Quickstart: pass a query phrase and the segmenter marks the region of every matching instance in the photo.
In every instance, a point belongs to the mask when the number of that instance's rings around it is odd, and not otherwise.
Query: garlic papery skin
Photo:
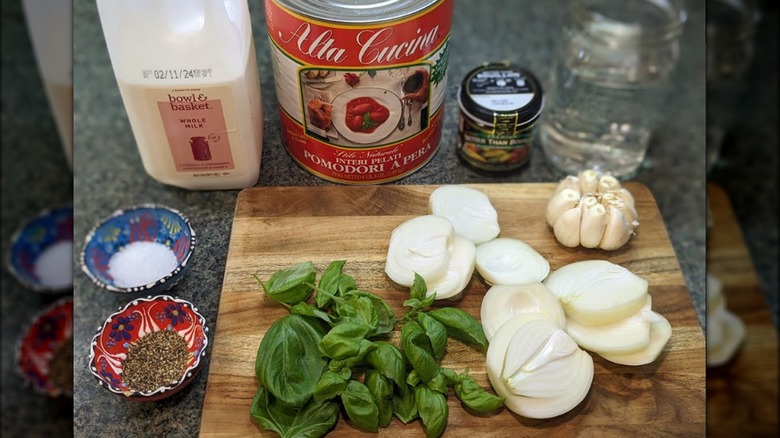
[[[644,317],[651,321],[650,326],[650,340],[647,346],[640,350],[629,353],[616,353],[597,351],[595,352],[608,361],[615,363],[630,366],[639,366],[648,364],[653,362],[660,356],[670,339],[672,334],[672,328],[668,320],[658,313],[650,311]]]
[[[604,260],[588,260],[568,264],[551,273],[543,283],[560,300],[567,318],[588,325],[599,325],[619,322],[635,314],[646,302],[648,285],[647,281],[620,266]]]
[[[454,230],[449,221],[441,217],[432,215],[414,217],[401,224],[392,231],[386,260],[385,271],[389,278],[400,285],[409,287],[413,284],[415,272],[428,282],[436,280],[446,273],[448,264],[453,251]]]
[[[450,221],[456,233],[465,237],[477,244],[491,240],[498,236],[500,229],[497,218],[497,213],[486,194],[475,189],[459,185],[446,185],[438,188],[432,192],[429,198],[429,209],[431,214],[443,217]]]
[[[497,238],[476,246],[476,268],[485,281],[492,285],[516,285],[539,282],[545,279],[549,272],[549,264],[546,259],[530,246],[520,240],[511,238]]]
[[[710,274],[707,274],[707,286],[706,290],[707,302],[706,336],[707,356],[706,360],[708,368],[723,365],[730,361],[744,340],[746,333],[746,329],[742,320],[727,309],[725,296],[722,292],[722,284],[718,279]]]
[[[522,314],[506,322],[496,333],[487,350],[487,370],[489,379],[496,393],[505,398],[505,405],[518,415],[538,419],[551,418],[566,413],[578,405],[586,396],[592,383],[594,371],[592,358],[577,346],[569,336],[552,322],[538,314]]]
[[[621,186],[617,179],[609,175],[601,175],[593,170],[586,170],[574,176],[569,175],[560,181],[546,207],[545,216],[547,224],[551,227],[558,242],[567,247],[599,248],[605,250],[615,250],[625,245],[636,232],[639,223],[634,198],[628,190]]]
[[[633,315],[628,318],[614,323],[601,325],[585,325],[573,320],[567,322],[566,331],[580,347],[594,352],[620,354],[632,353],[646,348],[650,342],[650,333],[651,321],[655,320],[654,312],[651,311],[651,298],[648,294],[645,305]]]
[[[481,322],[488,342],[503,324],[520,314],[537,313],[553,322],[558,328],[566,329],[566,318],[562,306],[556,297],[540,282],[521,285],[494,285],[487,292],[483,298],[481,308]]]
[[[439,278],[427,283],[427,295],[436,294],[435,299],[449,299],[454,297],[461,293],[467,286],[471,278],[475,268],[476,252],[476,248],[474,244],[471,240],[457,234],[453,238],[453,250],[445,274]]]

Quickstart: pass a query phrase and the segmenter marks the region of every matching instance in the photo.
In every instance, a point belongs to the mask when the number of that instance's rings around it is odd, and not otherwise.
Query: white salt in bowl
[[[125,209],[119,210],[99,222],[86,236],[80,259],[82,269],[96,285],[116,293],[158,293],[169,289],[177,284],[186,271],[195,246],[195,233],[186,217],[176,210],[157,204],[144,204]]]
[[[36,292],[45,293],[62,293],[72,290],[73,284],[73,207],[68,205],[42,211],[35,217],[23,225],[12,237],[7,266],[12,275],[24,286]]]

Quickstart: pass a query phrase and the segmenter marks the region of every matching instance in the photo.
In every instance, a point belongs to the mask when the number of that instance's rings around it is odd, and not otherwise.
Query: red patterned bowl
[[[62,395],[67,396],[72,396],[72,387],[67,388],[57,387],[50,377],[50,366],[55,355],[57,348],[70,338],[72,339],[73,327],[73,302],[71,296],[58,301],[35,316],[29,326],[23,333],[16,350],[16,360],[17,370],[26,381],[30,383],[36,392],[53,397]]]
[[[130,302],[109,317],[98,330],[90,343],[89,369],[100,385],[113,393],[133,401],[156,401],[173,395],[188,385],[198,373],[208,344],[206,320],[189,301],[166,295],[160,295],[154,297],[140,298]],[[129,389],[123,380],[122,369],[130,344],[147,334],[161,330],[174,330],[184,337],[190,354],[189,361],[180,379],[151,391],[136,391]]]

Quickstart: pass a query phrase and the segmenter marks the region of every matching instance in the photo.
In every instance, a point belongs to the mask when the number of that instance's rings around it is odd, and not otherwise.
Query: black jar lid
[[[462,81],[458,98],[460,108],[470,116],[488,124],[494,124],[497,118],[516,117],[518,125],[524,124],[538,117],[543,107],[543,93],[541,85],[534,75],[527,70],[507,63],[488,63],[469,72]]]

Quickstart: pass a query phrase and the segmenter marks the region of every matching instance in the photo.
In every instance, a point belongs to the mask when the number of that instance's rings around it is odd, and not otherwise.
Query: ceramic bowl
[[[57,208],[44,210],[31,220],[22,226],[12,237],[8,266],[10,272],[24,286],[34,291],[44,293],[62,293],[73,289],[72,275],[73,209],[71,205]],[[66,249],[69,243],[70,250]]]
[[[179,212],[171,208],[154,204],[144,204],[127,209],[119,210],[101,221],[87,234],[80,259],[82,269],[96,285],[116,293],[130,293],[139,292],[155,294],[169,289],[177,284],[184,274],[195,247],[195,234],[188,219]],[[130,287],[118,283],[111,274],[109,268],[111,257],[121,251],[129,244],[134,242],[154,242],[166,245],[175,255],[177,264],[172,271],[143,285]]]
[[[73,391],[72,384],[58,386],[55,379],[50,377],[50,368],[57,350],[63,343],[72,338],[73,304],[72,298],[68,297],[56,302],[35,316],[23,333],[17,344],[15,362],[17,371],[27,383],[31,384],[36,392],[53,397],[62,395],[71,397]]]
[[[198,373],[208,344],[206,320],[189,301],[167,295],[160,295],[154,297],[140,298],[132,301],[111,315],[100,327],[90,343],[89,370],[101,386],[124,399],[135,401],[156,401],[173,395],[188,385]],[[122,369],[130,344],[137,341],[146,334],[161,330],[174,330],[184,337],[190,354],[186,368],[181,377],[172,383],[147,392],[130,390],[123,379]]]

